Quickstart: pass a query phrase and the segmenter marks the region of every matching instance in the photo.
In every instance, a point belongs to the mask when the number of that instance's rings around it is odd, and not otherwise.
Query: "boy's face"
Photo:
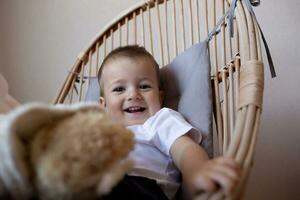
[[[105,65],[102,74],[101,81],[103,89],[103,95],[100,99],[100,103],[107,113],[114,119],[119,121],[125,125],[143,124],[148,118],[161,109],[161,100],[158,82],[156,72],[152,62],[147,58],[137,58],[133,59],[122,57],[110,61]]]

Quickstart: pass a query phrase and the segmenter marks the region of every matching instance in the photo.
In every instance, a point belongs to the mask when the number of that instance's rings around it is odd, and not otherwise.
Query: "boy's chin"
[[[123,124],[127,126],[142,124],[144,124],[145,121],[150,117],[149,113],[145,112],[138,112],[136,113],[125,113],[123,121]]]
[[[143,124],[145,124],[143,123],[147,120],[145,119],[130,119],[132,120],[127,120],[123,123],[127,126],[136,125]]]

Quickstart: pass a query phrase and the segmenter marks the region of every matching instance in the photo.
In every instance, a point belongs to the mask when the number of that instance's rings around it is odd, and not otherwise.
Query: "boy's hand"
[[[180,170],[182,174],[183,180],[186,185],[190,195],[195,196],[204,191],[209,192],[213,192],[219,189],[229,196],[233,196],[234,193],[240,179],[240,170],[239,166],[237,162],[230,158],[221,157],[209,160],[207,155],[203,148],[194,142],[187,136],[182,136],[174,142],[171,148],[171,155],[175,164]]]
[[[233,195],[238,184],[240,177],[240,170],[238,164],[231,158],[220,157],[210,160],[206,161],[197,171],[191,181],[192,187],[193,189],[192,194],[195,195],[201,191],[213,192],[220,188],[225,194],[230,196]]]

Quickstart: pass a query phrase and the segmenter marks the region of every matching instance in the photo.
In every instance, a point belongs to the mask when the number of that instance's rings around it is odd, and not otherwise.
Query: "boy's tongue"
[[[130,107],[129,107],[123,110],[126,112],[131,113],[143,112],[146,108],[138,106],[132,106]]]

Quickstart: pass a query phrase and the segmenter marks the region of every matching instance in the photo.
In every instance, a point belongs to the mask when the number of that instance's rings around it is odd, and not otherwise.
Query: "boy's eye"
[[[117,87],[112,90],[114,92],[121,92],[125,90],[125,88],[123,87]]]
[[[151,88],[151,86],[147,84],[142,84],[141,86],[140,84],[140,89],[146,89]]]

